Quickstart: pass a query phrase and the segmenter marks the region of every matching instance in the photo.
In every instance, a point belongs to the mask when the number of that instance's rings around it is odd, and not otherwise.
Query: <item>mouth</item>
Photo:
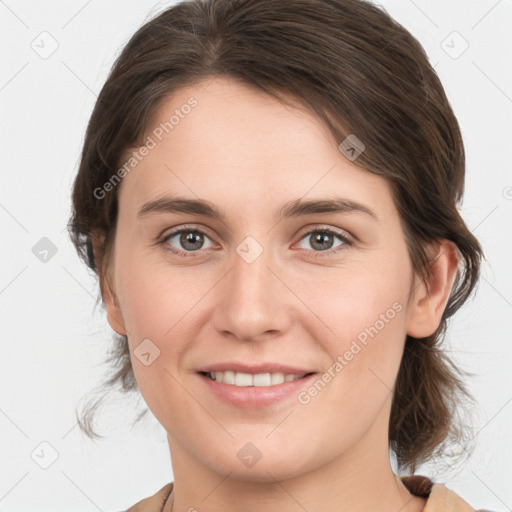
[[[282,407],[291,404],[293,400],[298,400],[298,395],[303,389],[312,384],[318,372],[296,373],[273,372],[261,373],[248,373],[225,369],[221,371],[200,371],[196,373],[200,380],[203,392],[207,398],[214,397],[222,402],[238,409],[253,410],[266,409],[273,406]]]
[[[314,374],[316,372],[312,372],[301,374],[289,374],[281,372],[267,373],[260,373],[254,374],[227,370],[225,371],[218,371],[210,372],[200,371],[199,373],[209,379],[216,382],[239,387],[268,387],[280,385],[287,382],[291,382],[302,379]]]

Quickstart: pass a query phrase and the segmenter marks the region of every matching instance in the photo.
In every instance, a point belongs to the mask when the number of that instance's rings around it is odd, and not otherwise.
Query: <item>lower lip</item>
[[[256,409],[272,405],[291,396],[296,396],[302,388],[308,385],[316,374],[312,374],[296,380],[270,386],[237,386],[215,381],[205,375],[198,373],[199,377],[208,387],[211,392],[225,401],[239,408]]]

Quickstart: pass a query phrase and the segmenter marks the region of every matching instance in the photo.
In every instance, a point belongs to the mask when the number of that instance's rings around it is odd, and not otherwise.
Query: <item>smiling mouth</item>
[[[307,377],[315,373],[316,372],[312,372],[299,375],[295,374],[286,374],[281,372],[252,374],[242,372],[228,371],[200,372],[199,373],[212,380],[217,382],[240,387],[268,387],[282,384],[286,382],[290,382]]]

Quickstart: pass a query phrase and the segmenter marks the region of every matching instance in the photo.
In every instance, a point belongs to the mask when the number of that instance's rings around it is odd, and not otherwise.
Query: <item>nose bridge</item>
[[[215,327],[222,332],[230,332],[238,338],[246,340],[253,340],[268,331],[280,331],[284,330],[289,319],[287,312],[287,303],[290,299],[286,293],[283,285],[270,269],[275,265],[270,248],[265,248],[254,237],[247,237],[236,248],[236,252],[233,256],[231,270],[225,278],[224,291],[218,304],[215,319]]]
[[[272,264],[269,250],[263,250],[260,255],[255,256],[256,249],[253,246],[248,248],[242,244],[237,249],[237,254],[233,259],[233,267],[231,279],[232,291],[238,296],[239,300],[248,300],[255,305],[257,300],[263,304],[269,304],[269,293],[272,289],[271,277],[273,277],[269,269]]]

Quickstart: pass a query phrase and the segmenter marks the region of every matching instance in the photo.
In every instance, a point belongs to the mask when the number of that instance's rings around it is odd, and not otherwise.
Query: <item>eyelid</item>
[[[340,238],[352,243],[356,241],[358,237],[356,237],[344,229],[331,227],[330,225],[313,225],[313,227],[305,228],[306,230],[300,234],[301,241],[305,236],[315,232],[328,232],[335,235],[340,237]]]
[[[186,224],[182,225],[179,225],[171,228],[167,227],[157,236],[157,240],[162,238],[165,239],[172,235],[174,235],[182,231],[195,231],[203,233],[210,236],[206,230],[206,229],[199,225],[193,225]]]

